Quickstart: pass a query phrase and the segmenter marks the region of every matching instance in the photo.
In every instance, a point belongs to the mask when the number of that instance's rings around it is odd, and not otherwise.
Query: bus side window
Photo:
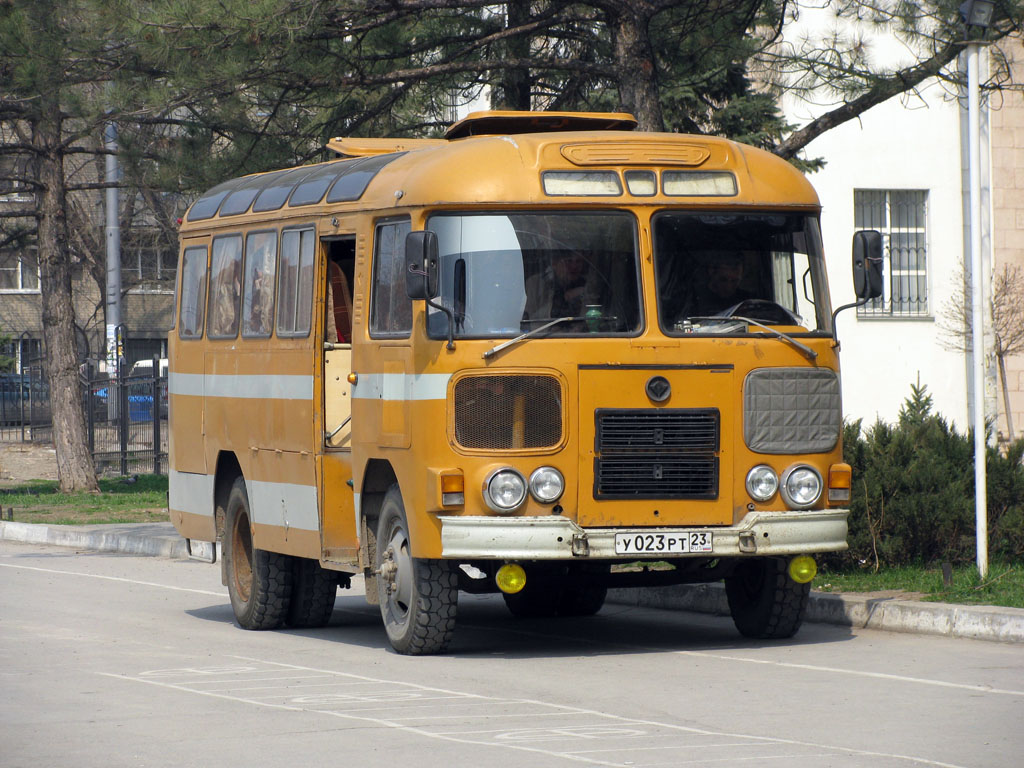
[[[247,235],[244,271],[244,288],[242,310],[242,336],[248,338],[268,338],[272,331],[274,302],[273,289],[275,279],[277,247],[277,232],[261,232]]]
[[[409,337],[412,327],[412,303],[406,292],[405,273],[405,239],[411,228],[410,222],[406,220],[379,224],[376,229],[374,256],[374,277],[372,291],[371,318],[371,336]]]
[[[238,235],[214,238],[212,251],[208,325],[207,331],[210,338],[235,338],[238,332],[239,306],[241,291],[241,270],[242,238]]]
[[[184,249],[180,289],[181,300],[179,310],[179,338],[186,339],[200,338],[202,336],[206,298],[207,254],[206,247],[193,247]]]
[[[312,306],[315,244],[314,231],[310,229],[296,230],[284,230],[282,235],[280,267],[278,277],[278,301],[277,332],[279,336],[294,337],[307,336],[310,330]]]

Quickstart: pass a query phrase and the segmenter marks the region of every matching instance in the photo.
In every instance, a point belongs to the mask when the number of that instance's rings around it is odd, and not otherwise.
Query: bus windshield
[[[516,212],[479,214],[438,214],[430,217],[426,227],[437,234],[440,260],[439,302],[454,314],[456,338],[512,337],[551,324],[542,336],[636,334],[641,328],[636,227],[635,219],[627,213]],[[427,327],[432,338],[446,338],[448,329],[445,314],[431,307]]]
[[[819,227],[816,217],[799,214],[662,212],[654,217],[653,232],[659,320],[662,330],[671,336],[686,333],[763,333],[755,324],[742,322],[744,317],[764,325],[788,327],[787,333],[830,332],[831,316]]]

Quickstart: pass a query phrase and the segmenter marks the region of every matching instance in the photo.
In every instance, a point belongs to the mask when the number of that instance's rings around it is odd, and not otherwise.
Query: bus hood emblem
[[[667,400],[671,393],[671,386],[667,379],[659,375],[651,378],[646,382],[645,389],[648,396],[653,402],[659,403]]]

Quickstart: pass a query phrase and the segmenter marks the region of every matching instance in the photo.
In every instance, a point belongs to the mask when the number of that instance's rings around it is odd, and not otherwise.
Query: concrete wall
[[[1006,266],[1016,266],[1024,271],[1024,95],[1016,91],[1001,94],[993,101],[990,116],[992,131],[991,145],[993,173],[993,256],[996,275]],[[1020,438],[1024,428],[1024,354],[1017,354],[1007,360],[1008,390],[1016,437]],[[1000,391],[998,430],[1004,438],[1009,436],[1002,395]],[[1014,79],[1018,82],[1024,81],[1024,60],[1018,60],[1014,65]]]

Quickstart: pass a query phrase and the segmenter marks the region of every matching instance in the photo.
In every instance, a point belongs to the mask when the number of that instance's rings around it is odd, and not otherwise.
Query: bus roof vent
[[[637,127],[637,120],[633,115],[625,113],[529,112],[525,111],[481,111],[472,113],[450,126],[444,136],[449,140],[481,135],[502,135],[570,131],[602,131],[614,130],[631,131]]]

